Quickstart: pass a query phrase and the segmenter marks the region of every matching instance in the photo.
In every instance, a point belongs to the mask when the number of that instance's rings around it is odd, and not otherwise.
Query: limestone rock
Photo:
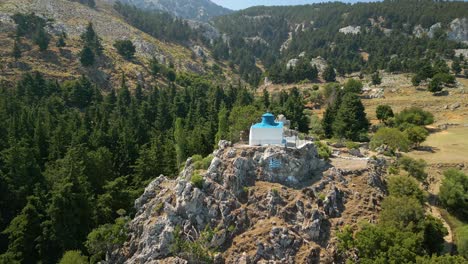
[[[355,35],[361,33],[361,28],[360,26],[356,26],[356,27],[349,25],[351,26],[349,26],[342,28],[339,29],[339,32],[345,34],[351,34]]]
[[[174,233],[176,228],[180,229],[182,238],[191,241],[197,241],[204,229],[209,226],[214,232],[208,241],[203,242],[210,248],[218,248],[220,253],[213,255],[215,263],[297,263],[299,257],[301,263],[315,263],[319,260],[332,259],[337,247],[329,241],[332,226],[348,224],[339,218],[346,212],[347,204],[350,200],[361,200],[364,196],[375,207],[379,202],[380,193],[385,192],[385,185],[382,177],[385,170],[385,160],[370,160],[366,169],[358,172],[332,167],[325,172],[327,164],[319,158],[314,143],[309,143],[298,149],[275,146],[254,147],[234,145],[227,141],[220,141],[209,168],[203,173],[203,184],[200,189],[189,182],[194,171],[192,159],[188,159],[179,177],[173,180],[160,175],[146,187],[144,192],[135,202],[136,215],[128,225],[129,233],[128,241],[119,249],[108,253],[107,263],[191,263],[189,257],[185,255],[174,256],[171,250],[175,238]],[[347,188],[356,188],[356,184],[352,184],[353,179],[360,180],[362,185],[368,182],[370,191],[361,196]]]
[[[468,18],[464,17],[466,18],[457,18],[453,20],[450,24],[450,30],[448,33],[448,38],[452,40],[464,42],[468,42]]]

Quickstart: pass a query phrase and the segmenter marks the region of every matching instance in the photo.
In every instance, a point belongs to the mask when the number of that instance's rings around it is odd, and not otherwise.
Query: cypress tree
[[[95,56],[93,52],[90,47],[86,46],[85,46],[81,52],[80,55],[80,60],[81,64],[85,67],[88,67],[94,65],[95,61]]]
[[[220,140],[224,139],[228,139],[229,132],[229,128],[228,111],[225,105],[223,104],[222,103],[221,109],[218,114],[218,130],[215,137],[215,144],[217,144]]]
[[[18,44],[17,40],[15,40],[14,43],[12,51],[12,54],[15,59],[16,60],[17,60],[22,57],[22,52]]]
[[[336,75],[334,67],[328,66],[324,71],[322,75],[323,79],[327,82],[335,82],[336,80]]]
[[[56,46],[59,47],[64,47],[66,46],[66,42],[65,41],[67,37],[65,32],[62,32],[59,36],[58,41],[57,39]]]
[[[380,76],[378,71],[377,71],[372,75],[371,80],[372,78],[372,85],[380,85],[382,80]]]
[[[351,93],[347,93],[342,97],[342,102],[339,108],[332,126],[333,128],[334,135],[340,138],[344,138],[357,141],[361,139],[362,134],[366,133],[369,127],[369,121],[367,120],[363,105],[358,95]]]
[[[186,134],[184,128],[183,119],[179,118],[177,118],[175,123],[174,134],[175,145],[176,149],[177,161],[179,167],[186,158],[187,149],[187,145]]]
[[[39,27],[35,33],[34,37],[33,39],[35,44],[39,46],[40,51],[44,51],[47,50],[50,40],[50,38],[46,31],[41,27]]]
[[[93,23],[89,23],[87,27],[85,32],[81,35],[81,38],[86,46],[87,46],[98,56],[102,55],[103,48],[99,37],[96,33],[93,27]]]
[[[26,199],[28,200],[26,205],[16,217],[12,220],[7,228],[2,232],[8,236],[9,242],[8,248],[6,254],[10,254],[14,256],[15,260],[21,263],[36,263],[40,258],[38,248],[38,242],[42,232],[41,223],[43,216],[41,212],[39,199],[34,196],[30,196]]]

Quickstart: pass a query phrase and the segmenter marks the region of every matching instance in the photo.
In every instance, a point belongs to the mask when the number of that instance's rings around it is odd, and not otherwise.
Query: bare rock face
[[[468,20],[465,16],[465,18],[458,18],[453,20],[450,24],[450,30],[448,34],[448,38],[452,40],[466,42],[468,42]]]
[[[339,32],[345,34],[351,34],[355,35],[361,33],[361,27],[359,26],[353,27],[355,26],[349,26],[339,29]]]
[[[191,159],[187,160],[185,168],[176,180],[161,175],[148,185],[142,196],[135,201],[136,215],[129,225],[129,239],[121,249],[109,253],[108,263],[192,263],[191,259],[182,255],[175,256],[171,250],[175,238],[174,231],[179,229],[185,240],[195,241],[206,227],[211,227],[214,232],[207,243],[210,248],[216,248],[220,253],[213,257],[216,263],[329,263],[336,252],[334,242],[330,238],[335,231],[331,227],[346,224],[356,224],[363,219],[372,220],[371,215],[378,208],[380,193],[385,191],[382,177],[384,161],[375,160],[369,163],[367,168],[358,172],[350,172],[332,167],[325,171],[329,165],[318,157],[314,144],[310,143],[298,149],[273,146],[265,147],[254,147],[234,145],[227,141],[221,141],[209,168],[203,174],[203,184],[196,186],[190,181],[195,172]],[[356,213],[352,207],[362,207],[362,199],[368,203]],[[365,192],[352,188],[363,185],[368,187]]]

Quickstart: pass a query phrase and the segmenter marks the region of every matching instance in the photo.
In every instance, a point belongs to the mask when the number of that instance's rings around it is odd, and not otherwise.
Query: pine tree
[[[347,93],[343,96],[341,104],[336,115],[335,119],[333,123],[333,129],[334,135],[340,138],[344,138],[357,141],[362,139],[363,134],[367,133],[369,126],[369,122],[366,117],[365,109],[358,95],[351,93]]]
[[[87,5],[92,8],[95,8],[96,6],[95,0],[87,0]]]
[[[334,67],[328,66],[324,71],[322,74],[323,79],[327,82],[335,82],[336,80],[336,75]]]
[[[229,131],[228,111],[225,105],[223,104],[218,114],[218,128],[215,139],[215,144],[216,144],[221,140],[228,140],[229,132]]]
[[[457,59],[453,61],[452,66],[452,70],[456,76],[457,75],[460,74],[462,69],[460,63],[458,59]]]
[[[177,118],[175,123],[174,134],[175,145],[176,149],[177,161],[178,166],[179,166],[184,162],[187,157],[187,144],[186,135],[184,127],[183,119],[179,118]]]
[[[38,198],[34,196],[29,196],[27,199],[27,204],[16,217],[12,220],[7,228],[2,232],[8,236],[9,243],[6,254],[11,254],[18,261],[22,263],[36,263],[40,258],[40,253],[38,250],[38,242],[42,233],[41,223],[43,220],[43,216],[41,212],[41,206]]]
[[[262,101],[264,108],[265,111],[268,111],[270,107],[270,96],[269,92],[265,89],[263,90]]]
[[[96,33],[93,27],[93,23],[89,23],[87,27],[85,32],[81,35],[81,39],[83,40],[85,48],[86,46],[88,47],[94,52],[96,56],[98,56],[102,55],[103,48],[99,37]]]
[[[88,67],[94,65],[95,61],[95,56],[91,48],[87,46],[85,46],[81,52],[80,55],[80,60],[81,64],[85,67]]]
[[[15,39],[12,51],[12,55],[15,59],[16,60],[20,59],[22,55],[22,52],[18,44],[18,41],[16,40]]]
[[[124,73],[122,73],[121,82],[120,88],[118,92],[117,103],[117,105],[121,111],[121,112],[129,106],[131,102],[131,95],[127,85],[126,84],[126,77]]]
[[[302,96],[297,88],[293,88],[290,93],[286,102],[284,106],[285,114],[290,121],[291,119],[291,127],[299,131],[304,133],[308,132],[308,125],[307,118],[304,114],[305,109],[303,100]]]
[[[36,32],[33,39],[35,44],[39,46],[40,51],[44,51],[47,50],[50,40],[50,38],[48,34],[44,29],[45,28],[39,27]]]
[[[78,249],[82,249],[82,243],[86,238],[87,234],[91,231],[93,220],[93,197],[90,191],[90,186],[84,174],[86,168],[83,159],[83,150],[75,147],[71,147],[64,158],[48,166],[45,173],[48,182],[52,183],[52,188],[50,202],[46,212],[50,218],[46,228],[50,231],[48,239],[50,240],[49,247],[56,250],[48,252],[56,262],[58,259],[65,250]]]
[[[382,81],[381,77],[380,76],[378,71],[376,71],[371,77],[372,85],[380,85]]]
[[[66,46],[66,42],[65,41],[67,37],[65,32],[60,33],[58,39],[56,43],[56,47],[64,47]]]

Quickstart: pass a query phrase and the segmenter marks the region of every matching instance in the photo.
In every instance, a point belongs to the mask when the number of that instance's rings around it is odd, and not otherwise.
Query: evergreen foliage
[[[84,44],[84,47],[87,47],[92,50],[93,53],[97,56],[98,56],[102,55],[103,49],[100,38],[99,37],[95,31],[92,23],[90,22],[87,26],[85,31],[81,36],[81,38]]]
[[[371,77],[371,81],[372,85],[377,86],[375,85],[380,85],[382,82],[382,80],[378,71],[376,71]]]
[[[230,61],[236,66],[244,68],[252,72],[256,71],[253,58],[258,59],[266,69],[269,77],[275,82],[288,82],[286,78],[275,80],[278,76],[292,76],[286,72],[286,64],[290,59],[303,57],[307,61],[319,56],[325,59],[330,67],[327,71],[328,81],[333,81],[331,66],[341,75],[359,71],[369,73],[387,69],[391,72],[405,72],[418,73],[426,63],[430,65],[441,58],[452,59],[453,49],[466,47],[467,45],[446,39],[448,35],[440,29],[432,39],[425,35],[420,38],[413,37],[413,27],[420,25],[427,29],[436,23],[441,22],[445,30],[453,19],[466,16],[467,2],[458,1],[408,0],[410,1],[383,1],[351,5],[337,2],[321,3],[299,6],[254,7],[214,19],[214,24],[222,33],[226,33],[231,39],[218,39],[212,47],[215,58]],[[361,26],[360,34],[341,34],[339,29],[348,25]],[[242,69],[242,76],[252,78],[258,74],[249,74]],[[372,19],[379,25],[372,25],[368,19]],[[291,25],[297,25],[296,29],[291,31]],[[312,26],[304,21],[314,21]],[[391,33],[384,32],[385,29],[392,29]],[[433,74],[422,79],[431,78]],[[363,57],[363,52],[369,54]]]
[[[370,144],[371,149],[376,149],[384,145],[390,148],[392,152],[399,151],[407,152],[409,149],[409,145],[410,143],[405,134],[396,128],[392,128],[382,127],[373,135]]]
[[[323,79],[327,82],[335,82],[336,80],[336,75],[334,67],[328,66],[324,71],[322,75]]]
[[[248,128],[263,112],[253,104],[253,94],[244,87],[221,87],[213,85],[206,77],[184,74],[180,74],[176,80],[177,84],[144,92],[139,88],[132,94],[123,76],[121,86],[104,95],[85,77],[60,83],[54,80],[47,80],[37,73],[26,75],[11,88],[0,88],[0,213],[1,245],[8,245],[0,254],[0,261],[8,263],[57,263],[66,251],[77,250],[91,254],[93,263],[102,260],[104,253],[126,239],[121,232],[124,216],[133,214],[133,202],[141,193],[149,181],[162,174],[172,177],[178,174],[179,165],[188,157],[195,155],[206,156],[214,150],[218,129],[229,138]],[[201,168],[205,168],[212,158],[208,157],[201,160]],[[122,215],[121,208],[127,212]]]
[[[441,185],[439,197],[443,205],[449,209],[452,212],[458,215],[464,219],[464,220],[468,220],[468,175],[459,170],[451,169],[444,172],[444,178]]]
[[[394,114],[392,108],[388,105],[379,105],[376,110],[376,116],[378,120],[385,123],[387,120],[394,117]]]
[[[352,93],[346,93],[343,97],[335,118],[332,125],[334,135],[339,138],[343,138],[348,139],[355,141],[363,140],[364,139],[370,124],[366,117],[366,113],[364,111],[364,107],[360,99],[356,94]]]
[[[61,32],[63,33],[59,34],[56,44],[56,48],[57,47],[61,48],[66,46],[66,44],[67,34],[65,32]]]
[[[81,64],[85,67],[88,67],[94,65],[95,61],[95,56],[91,48],[87,46],[86,45],[80,53],[80,60]]]
[[[16,60],[20,59],[22,55],[22,52],[19,46],[18,41],[15,40],[14,43],[12,51],[12,55],[15,59]]]
[[[118,53],[128,60],[132,59],[136,51],[136,49],[131,40],[118,40],[114,42],[114,46],[117,50]]]

